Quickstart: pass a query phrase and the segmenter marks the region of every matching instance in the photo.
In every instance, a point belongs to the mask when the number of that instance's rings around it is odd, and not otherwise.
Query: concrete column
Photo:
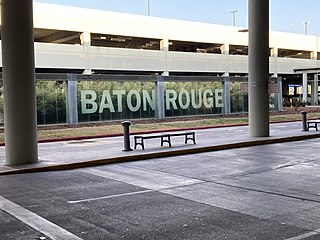
[[[268,92],[269,70],[269,0],[249,0],[249,90],[249,135],[252,137],[265,137],[269,136],[269,96]]]
[[[169,76],[168,65],[168,57],[169,45],[169,41],[168,39],[164,39],[160,41],[160,50],[165,52],[164,56],[165,60],[164,58],[165,65],[164,68],[165,66],[164,72],[161,74],[164,76]]]
[[[310,59],[317,60],[317,51],[313,51],[311,52],[310,53]]]
[[[303,77],[302,92],[303,90],[302,95],[302,102],[307,102],[308,86],[308,81],[307,83],[308,77],[306,72],[303,73]]]
[[[272,48],[270,51],[270,56],[273,57],[278,57],[278,48]]]
[[[311,104],[314,105],[319,105],[318,102],[318,88],[319,84],[318,83],[319,79],[318,77],[318,73],[315,73],[314,75],[314,79],[312,89],[312,100]]]
[[[165,117],[165,110],[164,93],[164,76],[157,76],[156,89],[157,102],[156,103],[156,118],[160,119],[164,119]]]
[[[231,113],[231,109],[230,94],[230,80],[229,73],[225,73],[224,76],[224,80],[223,84],[224,90],[224,114],[229,115]]]
[[[229,55],[229,44],[225,44],[220,46],[221,54]]]
[[[66,84],[66,98],[67,100],[66,105],[66,109],[67,123],[72,124],[77,124],[78,122],[78,117],[77,98],[77,78],[75,74],[68,74],[68,78]]]
[[[84,32],[80,34],[80,37],[81,45],[85,45],[90,46],[91,44],[91,33],[89,32]]]
[[[280,111],[278,112],[282,111],[282,93],[283,95],[282,88],[282,78],[280,77],[278,77],[278,90],[279,90],[277,94],[277,111]]]
[[[278,77],[278,48],[274,48],[270,49],[270,65],[272,72],[273,72],[272,77]]]
[[[90,55],[91,37],[91,33],[89,32],[83,32],[80,36],[81,46],[82,44],[84,48],[85,58],[85,71],[84,69],[83,74],[91,74],[93,73],[90,66]]]
[[[33,25],[33,0],[1,0],[1,17],[2,25],[1,30],[3,69],[4,89],[5,134],[6,165],[14,165],[38,162],[37,127],[36,109],[35,80],[34,46]]]
[[[169,40],[168,39],[164,39],[160,41],[160,50],[163,51],[169,51]]]

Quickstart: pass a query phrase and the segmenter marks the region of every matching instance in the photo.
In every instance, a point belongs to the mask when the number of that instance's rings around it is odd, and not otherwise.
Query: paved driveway
[[[191,239],[208,240],[232,239],[237,240],[246,239],[289,239],[293,240],[304,239],[320,239],[320,189],[319,178],[320,174],[319,139],[266,145],[212,152],[140,161],[65,171],[47,172],[5,176],[0,176],[0,239],[71,239]]]

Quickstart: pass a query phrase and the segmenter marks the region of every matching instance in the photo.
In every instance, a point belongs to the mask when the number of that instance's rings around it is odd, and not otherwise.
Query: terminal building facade
[[[34,12],[35,62],[37,81],[38,124],[59,123],[71,123],[139,118],[160,118],[180,116],[214,114],[229,114],[247,112],[248,40],[248,30],[244,28],[136,15],[39,3],[34,3]],[[283,103],[288,105],[298,102],[305,104],[318,105],[318,75],[320,59],[319,37],[309,35],[270,31],[270,84],[270,109],[280,111]]]

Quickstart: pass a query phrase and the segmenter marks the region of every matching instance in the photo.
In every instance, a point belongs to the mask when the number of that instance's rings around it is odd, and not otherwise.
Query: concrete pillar
[[[156,118],[160,119],[164,119],[165,117],[165,110],[164,93],[164,76],[157,76],[156,89],[157,102],[156,103]]]
[[[229,115],[231,113],[231,109],[230,92],[230,80],[229,73],[225,73],[224,76],[224,80],[223,84],[224,90],[224,114]]]
[[[302,95],[302,102],[307,102],[308,88],[308,76],[306,72],[303,72],[303,77],[302,92],[303,90]]]
[[[81,33],[80,37],[81,45],[85,45],[90,46],[91,44],[91,33],[89,32],[84,32],[82,33]]]
[[[310,53],[310,59],[317,60],[317,51],[313,51],[311,52]]]
[[[35,80],[34,46],[33,25],[33,0],[1,0],[1,17],[2,25],[1,30],[4,92],[5,131],[5,139],[6,165],[14,165],[38,162],[37,127],[36,109]]]
[[[168,57],[169,45],[169,41],[168,39],[164,39],[160,41],[160,50],[165,52],[164,57],[165,58],[164,61],[165,65],[164,68],[165,68],[163,73],[161,74],[164,76],[169,76],[168,65]]]
[[[319,105],[318,102],[318,88],[319,84],[318,83],[319,79],[318,77],[318,73],[315,73],[314,75],[314,79],[312,87],[312,100],[311,104],[314,105]]]
[[[160,41],[160,50],[163,51],[169,51],[169,40],[168,39],[164,39]]]
[[[66,98],[67,100],[66,105],[66,109],[67,123],[72,124],[77,124],[78,122],[78,117],[77,98],[77,78],[75,74],[68,74],[68,78],[66,84]]]
[[[272,48],[270,51],[270,56],[273,57],[278,57],[278,48]]]
[[[89,32],[83,32],[80,36],[81,45],[84,47],[85,59],[85,71],[84,69],[83,74],[91,74],[93,73],[90,66],[90,55],[91,37],[91,33]]]
[[[229,44],[225,44],[220,46],[221,54],[229,55]]]
[[[282,97],[283,94],[282,89],[282,78],[280,77],[278,77],[278,90],[279,90],[277,94],[276,95],[277,111],[280,111],[278,112],[282,111],[282,100],[283,102]]]
[[[270,63],[271,71],[273,72],[272,77],[278,77],[278,48],[271,48],[270,51]]]
[[[269,136],[269,96],[268,92],[269,70],[269,0],[249,0],[249,94],[249,135],[252,137],[265,137]]]

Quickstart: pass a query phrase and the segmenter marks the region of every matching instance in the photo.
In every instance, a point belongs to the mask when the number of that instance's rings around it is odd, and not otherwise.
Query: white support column
[[[66,106],[66,113],[67,123],[72,124],[77,124],[78,122],[78,118],[77,99],[77,78],[75,74],[67,74],[68,78],[66,84],[66,101],[67,99]]]
[[[269,0],[249,0],[249,94],[249,135],[252,137],[265,137],[269,136],[269,96],[268,92],[269,70]]]
[[[169,76],[168,65],[168,57],[169,45],[169,41],[168,39],[164,39],[160,41],[160,50],[165,52],[165,60],[164,58],[165,64],[165,68],[162,74],[164,76]]]
[[[270,56],[273,57],[278,57],[278,48],[272,48],[270,51]]]
[[[169,51],[169,40],[168,39],[164,39],[160,41],[160,50],[163,51]]]
[[[83,74],[91,74],[93,73],[90,66],[90,55],[91,37],[91,33],[89,32],[83,32],[80,36],[81,45],[84,47],[85,56],[86,66],[85,71],[84,69]]]
[[[84,32],[82,33],[81,33],[80,37],[81,45],[83,45],[90,46],[91,44],[91,33],[89,32]]]
[[[277,103],[278,106],[277,107],[278,112],[281,112],[282,110],[282,78],[278,77],[278,86],[279,90],[277,94],[276,93],[277,97],[276,96],[277,100],[278,105]]]
[[[310,59],[317,60],[317,51],[313,51],[311,52],[310,53]]]
[[[229,55],[229,44],[223,44],[225,45],[221,45],[220,48],[221,54]]]
[[[314,80],[312,86],[312,100],[311,105],[318,105],[318,86],[319,86],[318,82],[319,78],[318,77],[318,73],[315,73],[314,76]]]
[[[159,119],[164,119],[165,117],[165,108],[164,91],[164,76],[160,76],[162,75],[158,76],[157,77],[156,88],[157,94],[156,111],[156,117]]]
[[[4,88],[5,134],[6,165],[17,165],[38,162],[37,128],[36,107],[35,82],[34,46],[33,25],[33,0],[1,0],[1,19],[2,23],[1,32],[2,48],[3,70]]]
[[[223,85],[224,91],[224,114],[229,115],[231,112],[230,90],[230,81],[229,72],[225,72],[223,75],[224,79]]]
[[[272,77],[278,77],[278,48],[271,48],[270,50],[270,54],[271,60],[270,58],[271,63],[270,61],[270,66],[272,67],[273,73]]]
[[[307,102],[308,86],[308,77],[306,72],[303,72],[303,81],[302,92],[303,90],[302,95],[302,102],[306,102],[305,103]]]

